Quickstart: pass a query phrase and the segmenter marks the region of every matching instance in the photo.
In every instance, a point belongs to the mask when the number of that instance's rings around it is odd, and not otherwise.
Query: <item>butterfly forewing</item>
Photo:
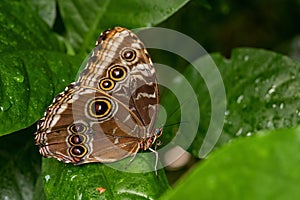
[[[104,32],[98,39],[97,44],[87,65],[79,77],[79,81],[82,86],[90,86],[101,90],[113,96],[125,104],[140,120],[150,133],[154,128],[158,105],[158,90],[155,72],[151,59],[143,44],[134,33],[124,28],[118,28]]]

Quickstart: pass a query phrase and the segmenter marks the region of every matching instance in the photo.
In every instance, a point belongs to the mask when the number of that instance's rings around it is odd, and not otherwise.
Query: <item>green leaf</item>
[[[0,135],[7,134],[29,126],[40,118],[53,97],[60,92],[75,78],[77,65],[74,59],[63,54],[51,52],[35,51],[29,51],[23,52],[19,51],[19,53],[9,54],[1,53],[0,68],[1,72],[0,79],[0,120],[1,124],[0,131]]]
[[[299,91],[300,85],[300,63],[287,57],[277,53],[261,49],[241,48],[233,50],[231,58],[227,59],[219,54],[212,54],[211,56],[215,63],[208,62],[209,57],[205,56],[197,59],[193,64],[200,66],[204,66],[213,70],[215,65],[218,67],[222,79],[214,85],[213,90],[215,94],[214,100],[208,89],[207,84],[196,69],[190,65],[184,69],[183,74],[193,87],[198,99],[200,111],[200,125],[197,136],[189,150],[195,156],[199,156],[199,148],[209,142],[203,141],[209,126],[216,126],[216,121],[219,123],[215,130],[222,129],[223,121],[220,119],[225,119],[221,137],[219,138],[218,145],[228,142],[232,138],[240,136],[248,136],[253,134],[259,130],[289,127],[295,126],[300,123],[300,95]],[[175,102],[171,94],[165,94],[162,98],[162,102],[170,114],[175,106],[167,102]],[[227,110],[218,107],[223,103],[219,91],[224,82],[226,92]],[[212,82],[218,79],[208,71],[202,74]],[[172,115],[172,121],[180,122],[180,111]],[[173,83],[175,88],[182,88],[182,82],[178,81]],[[218,120],[211,120],[213,114],[218,117]],[[186,110],[189,105],[182,104],[182,107]],[[212,113],[212,106],[217,107],[214,113]],[[213,142],[211,146],[216,145]]]
[[[0,144],[0,199],[28,200],[35,199],[43,200],[43,190],[39,188],[39,196],[37,188],[41,186],[39,184],[41,159],[37,147],[33,143],[33,133],[37,127],[33,126],[23,130],[10,135],[5,136],[1,137]]]
[[[46,107],[51,101],[51,99],[75,78],[76,70],[79,66],[77,59],[58,52],[62,49],[56,37],[49,30],[47,26],[26,4],[13,1],[3,1],[0,5],[0,59],[0,124],[0,135],[6,134],[28,127],[41,117]]]
[[[298,186],[300,183],[300,170],[299,172],[300,158],[299,154],[300,148],[300,127],[295,128],[277,130],[271,131],[265,131],[252,137],[238,139],[224,146],[213,153],[205,160],[201,162],[180,181],[175,185],[174,189],[165,194],[161,199],[211,199],[267,199],[299,199],[300,195]]]
[[[160,170],[157,178],[153,171],[146,173],[131,173],[117,170],[106,165],[98,163],[75,166],[71,164],[65,164],[53,159],[43,159],[43,177],[45,192],[47,199],[67,199],[71,197],[78,199],[156,199],[169,188],[164,172]],[[153,169],[155,161],[151,162],[138,156],[131,162],[127,159],[115,163],[111,166],[117,165],[121,165],[121,169],[126,170],[145,169],[149,168]],[[102,193],[100,193],[96,188],[102,188],[106,190]]]
[[[231,137],[242,135],[244,136],[252,134],[258,130],[266,129],[270,129],[296,126],[300,121],[299,113],[300,107],[300,94],[299,90],[300,84],[299,80],[300,76],[300,63],[286,56],[265,50],[255,49],[243,49],[237,49],[233,51],[230,60],[222,58],[219,54],[213,57],[220,70],[225,84],[227,97],[227,104],[226,119],[223,133]]]
[[[85,51],[89,52],[100,32],[108,28],[111,28],[115,26],[121,26],[129,28],[135,28],[155,25],[166,19],[189,1],[187,0],[172,0],[164,1],[154,0],[150,1],[146,0],[131,0],[127,1],[109,0],[98,1],[96,0],[83,1],[77,0],[58,0],[59,7],[67,32],[67,38],[76,50]]]
[[[17,53],[18,51],[27,50],[25,51],[36,50],[60,51],[63,49],[53,33],[50,32],[49,28],[45,22],[39,18],[39,16],[25,3],[21,3],[17,1],[11,1],[5,0],[1,1],[0,8],[0,53],[10,53]]]

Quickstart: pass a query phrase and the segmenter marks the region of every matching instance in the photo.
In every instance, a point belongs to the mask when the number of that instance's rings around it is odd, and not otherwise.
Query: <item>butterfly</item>
[[[66,87],[64,91],[56,96],[53,101],[37,124],[37,131],[35,134],[35,144],[39,146],[39,151],[42,156],[55,158],[65,163],[82,164],[95,162],[108,163],[118,161],[130,156],[134,156],[141,150],[149,150],[156,152],[151,147],[162,134],[162,128],[155,128],[159,104],[159,92],[155,69],[148,53],[143,44],[135,34],[126,28],[118,27],[102,32],[97,41],[96,45],[87,61],[87,64],[81,72],[77,80]]]

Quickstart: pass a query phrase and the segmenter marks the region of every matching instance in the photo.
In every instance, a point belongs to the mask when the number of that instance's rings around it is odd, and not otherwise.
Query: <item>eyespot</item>
[[[126,68],[120,65],[116,65],[112,67],[109,71],[109,75],[111,79],[115,81],[119,81],[123,80],[126,76],[127,75],[127,71]]]
[[[136,53],[135,50],[128,48],[126,48],[122,50],[121,55],[121,56],[125,61],[129,62],[133,61],[136,57]]]
[[[110,113],[112,106],[110,101],[104,98],[95,98],[89,102],[88,109],[88,113],[93,117],[97,118],[101,118],[106,116]]]
[[[82,123],[76,123],[72,124],[69,128],[69,130],[72,131],[70,132],[74,134],[83,133],[87,130],[87,127]]]
[[[85,146],[81,145],[75,145],[77,146],[73,146],[69,149],[69,153],[74,157],[81,158],[87,154],[87,148]]]
[[[113,81],[110,79],[102,79],[99,84],[99,88],[105,91],[109,91],[113,89],[115,85],[114,81]]]
[[[71,135],[68,140],[71,145],[76,145],[84,143],[86,140],[86,136],[85,136],[81,134],[77,134],[75,135]]]

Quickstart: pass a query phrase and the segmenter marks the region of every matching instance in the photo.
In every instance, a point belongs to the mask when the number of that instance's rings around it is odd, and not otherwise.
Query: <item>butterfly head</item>
[[[154,137],[157,138],[158,138],[162,135],[163,129],[161,126],[160,128],[156,128],[154,133]]]

